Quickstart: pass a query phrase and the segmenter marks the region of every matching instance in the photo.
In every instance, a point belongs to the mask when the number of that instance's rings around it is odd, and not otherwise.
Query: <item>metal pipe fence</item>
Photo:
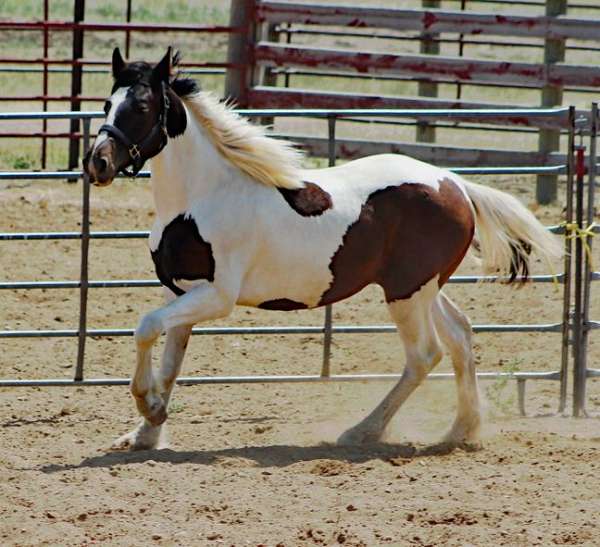
[[[594,271],[594,266],[592,258],[592,244],[594,235],[600,233],[600,226],[594,223],[595,209],[595,192],[598,155],[597,142],[597,135],[600,124],[600,114],[597,102],[593,103],[590,121],[590,140],[589,159],[587,167],[587,201],[584,209],[583,181],[584,173],[580,173],[581,184],[578,185],[581,212],[578,216],[578,228],[583,231],[577,241],[580,259],[583,263],[580,297],[580,301],[576,303],[579,308],[580,313],[575,315],[581,340],[580,350],[576,355],[573,374],[574,391],[573,406],[573,416],[587,415],[586,404],[586,384],[588,378],[600,377],[600,369],[588,368],[588,357],[589,335],[590,331],[600,328],[600,323],[590,319],[592,282],[600,280],[600,272]]]
[[[85,6],[83,0],[77,0],[73,21],[49,20],[49,0],[44,0],[44,19],[37,21],[0,21],[0,29],[42,33],[44,43],[41,58],[29,59],[4,57],[0,59],[0,71],[41,72],[43,77],[41,94],[0,97],[0,101],[22,101],[41,102],[45,111],[50,101],[69,101],[75,111],[83,101],[103,101],[105,97],[85,96],[81,93],[82,75],[95,70],[87,67],[110,65],[106,60],[84,58],[83,51],[84,34],[89,31],[125,34],[125,50],[129,54],[131,33],[149,33],[166,32],[215,34],[219,33],[229,38],[248,34],[245,24],[253,25],[253,21],[226,25],[161,23],[131,23],[132,1],[126,0],[125,22],[85,22]],[[572,38],[599,36],[595,23],[584,17],[545,22],[536,21],[536,17],[507,15],[518,33],[524,37],[561,34]],[[460,25],[470,25],[465,34],[456,31],[458,38],[443,39],[430,36],[428,42],[459,43],[461,57],[465,46],[482,44],[479,40],[467,38],[469,34],[497,34],[500,20],[490,22],[489,17],[496,18],[495,14],[474,13],[465,10],[467,0],[457,0],[464,15],[459,19]],[[388,34],[374,36],[357,28],[339,30],[319,29],[314,16],[310,22],[313,28],[297,28],[290,22],[278,26],[278,32],[285,34],[284,41],[290,42],[293,34],[378,37],[391,39],[420,41],[423,37],[419,34],[408,36]],[[74,124],[69,133],[47,132],[45,119],[41,131],[21,134],[9,133],[0,134],[0,138],[35,138],[41,141],[41,166],[46,168],[47,139],[64,139],[69,141],[70,154],[69,165],[73,168],[77,163],[74,152],[83,136]],[[48,32],[73,33],[74,52],[71,57],[59,59],[49,57]],[[70,68],[57,70],[71,74],[78,92],[69,94],[51,94],[48,88],[48,75],[57,71],[56,65],[66,65]],[[215,63],[182,63],[182,67],[191,68],[190,73],[200,72],[206,74],[223,74],[227,71],[245,71],[246,67],[236,63],[219,62]],[[408,13],[398,28],[404,32],[421,32],[425,27],[419,22],[423,10],[387,10],[387,12]],[[505,5],[544,6],[546,2],[540,1],[469,0],[471,4],[481,7],[487,5]],[[445,21],[433,21],[434,26],[442,24],[444,33],[461,28],[453,25],[453,14],[441,9]],[[509,42],[486,40],[486,44],[515,47],[544,47],[540,45],[514,40]],[[311,72],[280,67],[272,73],[283,73],[288,85],[291,75],[311,74]],[[274,17],[269,11],[273,7],[285,10],[286,6],[266,1],[257,3],[258,12],[266,9],[268,17]],[[343,7],[339,16],[345,21],[342,12],[347,11],[369,16],[369,12],[377,13],[383,10]],[[582,8],[594,10],[597,6],[569,3],[569,8]],[[595,50],[591,47],[568,44],[568,49]],[[502,77],[494,84],[480,82],[476,85],[502,85]],[[347,73],[344,77],[364,77],[364,75]],[[457,98],[460,98],[460,87],[465,84],[457,83]],[[573,91],[585,91],[579,85]],[[482,28],[472,28],[480,23],[484,24]],[[316,6],[317,12],[327,6]],[[17,63],[20,67],[3,66]],[[322,78],[323,72],[312,74]],[[379,79],[388,79],[382,73]],[[336,78],[335,72],[327,75]],[[294,8],[293,2],[286,7]],[[270,101],[277,100],[271,95]]]
[[[311,109],[301,111],[288,109],[240,110],[241,114],[251,117],[310,117],[328,120],[328,157],[330,166],[336,162],[336,122],[347,117],[401,117],[415,119],[464,120],[482,119],[491,120],[511,119],[517,124],[521,118],[527,118],[529,125],[545,124],[568,132],[569,140],[566,164],[539,167],[519,166],[506,168],[482,167],[453,169],[458,172],[486,174],[511,173],[539,173],[541,169],[551,168],[566,174],[567,190],[566,225],[550,227],[551,231],[565,235],[565,252],[564,271],[556,275],[535,275],[532,282],[557,283],[563,287],[563,309],[561,321],[547,324],[474,325],[473,332],[524,332],[561,333],[562,343],[561,367],[558,371],[506,373],[482,372],[477,375],[483,379],[511,377],[517,380],[520,410],[524,413],[525,381],[538,379],[561,381],[560,409],[564,408],[566,400],[566,384],[569,355],[569,339],[571,332],[579,332],[571,319],[571,253],[572,239],[565,227],[572,224],[574,211],[573,192],[576,169],[581,176],[581,165],[576,163],[575,137],[577,128],[581,131],[583,126],[576,123],[575,108],[548,109],[427,110]],[[91,239],[119,239],[147,237],[148,231],[118,232],[89,232],[90,202],[88,176],[74,170],[66,174],[75,178],[82,178],[82,230],[77,232],[0,233],[0,241],[23,241],[61,239],[79,239],[81,243],[81,264],[79,281],[13,281],[0,283],[0,289],[15,290],[48,289],[79,289],[79,329],[47,330],[0,330],[0,338],[77,337],[79,342],[74,379],[0,380],[0,387],[94,385],[124,385],[130,380],[109,378],[86,380],[84,376],[85,342],[88,337],[133,336],[133,329],[89,329],[87,322],[87,301],[89,288],[152,287],[161,286],[157,280],[88,280],[89,243]],[[322,326],[300,326],[224,327],[194,328],[193,335],[244,335],[311,334],[324,336],[323,364],[321,376],[275,377],[268,376],[248,377],[215,377],[180,378],[179,382],[187,385],[213,383],[316,381],[343,381],[373,379],[396,379],[398,375],[331,375],[330,368],[331,341],[333,334],[349,333],[354,334],[396,332],[393,325],[333,325],[330,308]],[[34,113],[0,113],[0,120],[53,119],[83,119],[84,143],[89,144],[91,119],[105,117],[101,112]],[[0,172],[0,179],[65,179],[66,172],[37,173],[27,172]],[[503,279],[493,276],[453,276],[450,283],[469,283],[499,281]],[[433,379],[451,378],[453,374],[430,374]],[[578,344],[577,338],[571,342]]]
[[[84,57],[84,40],[87,32],[124,33],[126,58],[130,55],[131,33],[157,34],[167,32],[180,34],[211,35],[219,34],[227,37],[245,32],[245,28],[229,25],[194,23],[141,23],[131,22],[132,5],[131,0],[127,0],[126,22],[85,22],[85,4],[84,0],[73,0],[73,20],[50,20],[50,0],[43,0],[43,20],[12,20],[7,17],[0,21],[0,31],[17,32],[28,35],[40,33],[42,40],[41,56],[33,58],[11,57],[8,53],[0,57],[0,74],[13,72],[41,74],[41,93],[0,96],[0,102],[39,102],[45,112],[50,101],[64,101],[69,103],[72,110],[79,110],[82,101],[103,102],[105,97],[89,96],[83,95],[83,76],[91,72],[105,72],[111,65],[106,59],[89,59]],[[80,133],[77,119],[72,119],[69,132],[56,133],[47,131],[47,119],[42,119],[42,131],[28,131],[21,134],[9,133],[0,133],[0,138],[38,138],[41,144],[40,155],[41,168],[46,169],[48,150],[48,139],[65,139],[69,148],[69,167],[74,168],[78,162],[77,152],[83,135]],[[238,70],[240,66],[234,63],[223,62],[189,62],[180,64],[182,68],[191,69],[189,73],[217,74],[224,75],[227,70]],[[64,58],[53,57],[49,39],[51,33],[72,34],[72,56]],[[49,74],[58,72],[70,74],[71,86],[68,94],[50,93]],[[95,66],[106,67],[102,71],[83,69]],[[55,69],[56,65],[69,67],[64,69]]]

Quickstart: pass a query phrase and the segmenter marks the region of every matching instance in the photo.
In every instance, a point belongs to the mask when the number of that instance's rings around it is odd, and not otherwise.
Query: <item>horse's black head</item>
[[[144,62],[125,63],[118,48],[113,51],[112,64],[112,71],[114,79],[111,95],[105,103],[106,118],[93,145],[87,153],[83,161],[83,168],[90,177],[90,181],[99,186],[104,186],[110,184],[118,172],[122,171],[133,176],[140,170],[146,160],[158,154],[166,145],[169,137],[176,137],[184,132],[186,125],[185,110],[181,101],[171,88],[171,69],[178,61],[178,55],[172,58],[170,48],[160,62],[154,66]]]

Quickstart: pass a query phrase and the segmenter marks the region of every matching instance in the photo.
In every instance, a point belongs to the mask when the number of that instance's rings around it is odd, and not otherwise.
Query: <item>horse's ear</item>
[[[112,57],[112,73],[115,80],[124,68],[126,64],[121,55],[120,51],[118,47],[116,47],[113,52]]]
[[[154,68],[152,74],[153,80],[157,83],[163,82],[168,83],[169,81],[171,70],[171,47],[169,46],[165,55],[161,60]]]
[[[177,50],[176,50],[172,57],[171,66],[172,69],[177,67],[180,63],[182,58],[181,51]]]

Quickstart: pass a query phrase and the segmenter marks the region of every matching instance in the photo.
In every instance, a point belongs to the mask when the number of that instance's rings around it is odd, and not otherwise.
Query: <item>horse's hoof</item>
[[[480,432],[480,420],[473,420],[475,421],[463,423],[459,422],[454,424],[449,432],[444,437],[443,442],[451,444],[458,448],[463,448],[468,451],[475,451],[482,448],[479,432]]]
[[[338,438],[337,443],[340,446],[351,446],[373,444],[379,442],[381,437],[378,433],[370,430],[351,428],[345,432]]]
[[[116,439],[111,446],[111,450],[120,451],[127,451],[148,450],[157,448],[161,439],[161,429],[150,426],[143,420],[136,429]]]
[[[143,438],[136,430],[120,437],[116,440],[115,440],[111,446],[111,450],[116,451],[130,451],[147,450],[155,448],[156,441],[148,438]]]

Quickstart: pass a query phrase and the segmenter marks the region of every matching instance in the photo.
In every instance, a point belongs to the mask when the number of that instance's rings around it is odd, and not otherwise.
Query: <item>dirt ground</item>
[[[169,448],[135,453],[109,452],[111,441],[137,424],[136,411],[126,388],[24,388],[0,390],[0,545],[286,545],[600,545],[600,429],[595,413],[600,405],[600,391],[594,381],[589,382],[588,420],[557,416],[558,388],[557,382],[527,382],[527,418],[517,416],[515,382],[482,381],[486,417],[482,451],[437,453],[434,448],[453,418],[455,399],[453,382],[430,381],[417,391],[395,419],[387,444],[343,449],[332,444],[340,433],[367,413],[391,386],[387,383],[228,385],[177,388],[169,413]],[[296,336],[193,337],[184,366],[185,375],[317,374],[322,350],[320,337]],[[78,230],[81,186],[48,182],[4,184],[0,189],[0,232]],[[449,286],[447,292],[477,323],[560,322],[560,292],[551,283],[515,289],[495,285]],[[479,371],[557,370],[560,359],[560,335],[552,334],[479,334],[474,339]],[[0,259],[3,280],[78,279],[79,241],[46,242],[1,242]],[[0,329],[77,328],[78,291],[1,291]],[[0,357],[1,378],[71,377],[76,355],[76,339],[2,339]],[[148,229],[153,217],[148,183],[126,181],[92,192],[93,229]],[[391,335],[339,335],[334,338],[332,367],[335,373],[400,372],[403,358],[398,337]],[[139,315],[161,304],[160,289],[96,289],[90,293],[90,327],[134,327]],[[91,279],[152,278],[154,272],[144,240],[96,241],[91,246]],[[131,338],[88,339],[86,377],[126,377],[133,371],[134,348]],[[333,309],[336,324],[373,324],[390,323],[378,289],[371,288]],[[320,324],[323,311],[277,313],[238,308],[232,317],[213,325]],[[531,179],[501,180],[498,186],[531,201]],[[547,225],[561,220],[559,207],[535,211]],[[592,335],[590,358],[592,367],[600,354]],[[600,298],[595,298],[592,318],[599,317]],[[450,370],[446,359],[436,371]],[[461,271],[476,271],[468,262]]]

